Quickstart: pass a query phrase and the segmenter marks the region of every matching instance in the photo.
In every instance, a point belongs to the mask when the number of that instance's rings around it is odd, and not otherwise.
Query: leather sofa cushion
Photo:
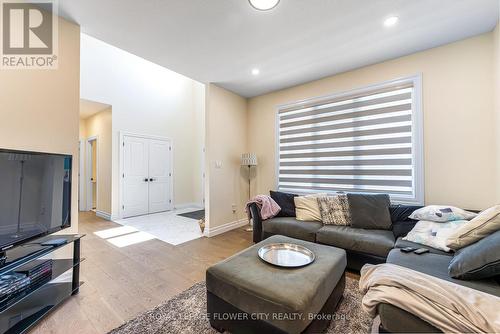
[[[317,242],[345,249],[349,251],[359,252],[363,253],[376,255],[382,257],[386,257],[390,250],[393,248],[395,240],[392,231],[354,228],[346,226],[337,226],[329,225],[321,228],[317,233],[316,238]]]
[[[323,226],[321,222],[315,222],[299,221],[294,217],[276,217],[262,222],[262,227],[265,236],[274,235],[282,235],[298,239],[314,242],[316,241],[316,232]]]
[[[377,305],[377,310],[380,317],[382,327],[389,333],[443,333],[441,331],[425,321],[410,313],[391,304],[381,303]]]
[[[389,254],[387,258],[387,263],[395,264],[445,280],[464,286],[498,296],[500,296],[500,286],[494,279],[474,280],[463,280],[451,278],[448,272],[448,267],[452,258],[451,256],[429,253],[419,255],[412,253],[403,253],[398,249],[394,249]]]
[[[281,236],[273,236],[209,268],[206,274],[206,283],[208,291],[246,313],[265,314],[282,314],[301,313],[305,315],[318,313],[329,297],[344,273],[346,266],[346,255],[345,250]],[[258,249],[267,244],[284,242],[295,243],[306,247],[316,254],[315,261],[310,265],[301,268],[291,269],[277,267],[264,262],[257,255]],[[312,320],[306,317],[283,321],[271,317],[266,321],[288,333],[301,333]]]
[[[420,244],[405,240],[403,240],[401,236],[396,241],[394,248],[398,248],[413,247],[418,249],[421,248],[425,248],[429,249],[429,252],[432,253],[436,254],[445,255],[451,257],[453,256],[453,253],[444,252],[444,251]]]
[[[476,242],[457,251],[457,252],[451,261],[448,269],[450,276],[461,279],[467,279],[472,280],[500,276],[500,230]]]

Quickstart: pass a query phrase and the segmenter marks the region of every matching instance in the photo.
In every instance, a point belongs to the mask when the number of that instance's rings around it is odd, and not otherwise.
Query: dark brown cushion
[[[355,228],[390,230],[391,226],[391,217],[389,209],[390,203],[390,197],[386,194],[347,194],[351,216],[351,226]]]
[[[294,197],[298,196],[299,195],[281,192],[270,191],[270,197],[280,206],[281,210],[277,215],[277,217],[295,217],[296,215],[294,199]]]

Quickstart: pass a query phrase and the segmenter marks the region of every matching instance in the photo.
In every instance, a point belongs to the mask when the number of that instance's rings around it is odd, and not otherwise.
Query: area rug
[[[177,215],[180,216],[197,220],[204,219],[205,217],[205,210],[203,209],[204,210],[199,210],[185,213],[179,214]]]
[[[112,334],[156,334],[175,333],[218,334],[210,325],[206,315],[206,287],[205,282],[200,282],[168,301],[150,310],[143,313],[119,327],[109,332]],[[326,333],[370,333],[372,322],[371,318],[361,309],[361,295],[358,289],[358,281],[352,278],[346,277],[346,285],[344,296],[339,306],[334,320],[331,324]]]

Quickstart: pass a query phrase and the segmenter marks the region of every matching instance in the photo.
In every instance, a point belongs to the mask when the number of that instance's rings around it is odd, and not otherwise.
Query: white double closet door
[[[122,180],[123,189],[122,198],[122,218],[172,210],[171,188],[172,176],[171,142],[168,140],[154,139],[136,136],[131,136],[123,135],[123,167]]]

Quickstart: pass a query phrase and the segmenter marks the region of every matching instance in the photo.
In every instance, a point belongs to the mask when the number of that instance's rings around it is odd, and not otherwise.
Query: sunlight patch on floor
[[[154,239],[156,238],[152,235],[148,233],[144,232],[136,232],[134,233],[133,233],[109,239],[107,239],[107,241],[120,248],[139,243],[150,240]]]
[[[120,227],[112,228],[94,232],[97,236],[120,248],[150,240],[155,239],[155,236],[145,232],[140,231],[134,227],[130,226],[122,226]]]
[[[203,237],[203,233],[201,232],[198,220],[184,217],[177,214],[199,210],[201,209],[198,207],[188,207],[190,208],[181,209],[165,212],[116,220],[115,222],[126,227],[133,227],[139,231],[146,232],[152,235],[157,239],[173,245],[177,245],[196,239]]]
[[[123,235],[133,233],[138,231],[137,229],[131,226],[122,226],[120,227],[112,228],[95,232],[93,233],[101,238],[106,239]]]

